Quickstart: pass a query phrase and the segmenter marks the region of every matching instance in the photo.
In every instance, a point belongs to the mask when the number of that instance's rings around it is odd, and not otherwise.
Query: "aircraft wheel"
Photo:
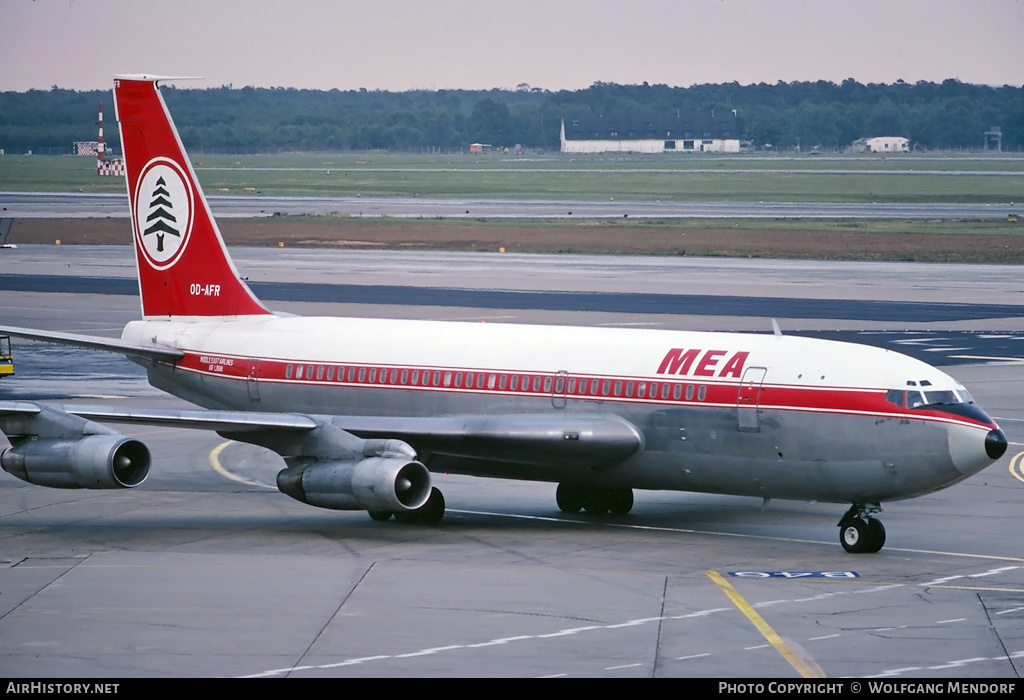
[[[439,489],[432,487],[430,495],[424,505],[414,510],[393,513],[395,520],[404,524],[416,524],[435,525],[441,521],[444,515],[446,506],[443,495]]]
[[[872,529],[867,520],[860,518],[851,518],[840,527],[840,538],[843,548],[849,553],[868,553],[877,552],[881,547],[881,542],[874,548],[876,538],[873,536]]]
[[[607,489],[600,487],[586,487],[583,496],[583,507],[589,515],[605,515],[609,510],[611,498]]]
[[[565,513],[578,513],[583,506],[583,499],[582,488],[575,485],[563,483],[559,483],[556,490],[556,502],[560,510]]]
[[[615,488],[610,490],[608,501],[609,503],[609,509],[612,514],[620,515],[624,515],[629,513],[634,503],[633,490],[628,488]]]
[[[436,525],[441,521],[444,515],[446,506],[442,492],[435,487],[432,487],[430,495],[426,503],[415,511],[418,515],[419,522],[429,525]]]
[[[871,553],[876,553],[883,547],[886,537],[886,533],[883,525],[880,520],[873,518],[868,518],[867,522],[870,534],[870,547],[864,551]]]
[[[384,522],[388,521],[393,517],[394,513],[391,511],[367,511],[372,520],[380,522]]]

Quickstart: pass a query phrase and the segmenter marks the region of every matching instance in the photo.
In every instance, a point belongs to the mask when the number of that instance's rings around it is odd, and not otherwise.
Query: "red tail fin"
[[[122,76],[115,80],[115,111],[119,121],[125,161],[143,313],[143,317],[266,315],[270,313],[239,278],[157,86],[157,78],[146,76]]]

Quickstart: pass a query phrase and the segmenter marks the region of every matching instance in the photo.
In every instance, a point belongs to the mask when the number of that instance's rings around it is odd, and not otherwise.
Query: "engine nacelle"
[[[405,457],[392,455],[367,457],[357,460],[321,460],[284,469],[278,474],[277,483],[279,490],[301,502],[320,507],[338,510],[357,510],[401,512],[414,510],[424,505],[430,496],[431,485],[429,472],[422,463]]]
[[[0,453],[0,466],[9,473],[29,483],[48,487],[102,489],[129,488],[137,486],[147,478],[151,462],[149,450],[143,443],[119,434],[84,435],[81,439],[63,438],[40,438],[23,442]]]

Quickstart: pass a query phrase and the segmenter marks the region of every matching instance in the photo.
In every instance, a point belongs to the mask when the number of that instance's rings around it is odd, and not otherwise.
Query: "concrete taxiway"
[[[878,555],[848,556],[838,544],[836,524],[843,506],[758,500],[685,493],[639,491],[630,516],[598,518],[559,514],[552,485],[435,475],[450,510],[438,528],[373,522],[364,514],[318,510],[293,501],[272,487],[280,463],[274,455],[199,431],[127,428],[153,450],[154,470],[144,485],[131,491],[58,491],[34,487],[0,473],[0,674],[7,677],[76,676],[439,676],[758,677],[841,676],[1015,678],[1024,670],[1024,552],[1018,518],[1024,495],[1024,409],[1024,354],[1014,346],[1024,327],[1024,299],[1016,267],[712,260],[234,250],[240,273],[254,281],[288,285],[310,280],[433,289],[735,295],[772,299],[815,299],[920,304],[1004,305],[1001,317],[968,312],[955,319],[828,318],[792,318],[774,311],[725,317],[707,315],[713,304],[675,314],[364,303],[336,299],[274,302],[283,311],[485,321],[766,331],[775,315],[784,330],[884,331],[915,343],[927,331],[935,357],[977,354],[1002,335],[999,359],[949,369],[1002,425],[1012,446],[1003,460],[958,486],[914,500],[884,504],[888,542]],[[147,385],[140,369],[115,355],[16,342],[16,378],[0,381],[0,399],[180,406]],[[122,294],[58,293],[36,289],[2,292],[0,323],[110,335],[138,313],[137,299]],[[130,278],[134,271],[128,248],[25,247],[0,253],[0,276]],[[726,595],[722,580],[734,587],[742,603]],[[760,617],[773,634],[760,632],[751,615]]]

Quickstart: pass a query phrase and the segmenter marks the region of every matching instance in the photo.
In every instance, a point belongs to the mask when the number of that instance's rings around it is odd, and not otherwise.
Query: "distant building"
[[[992,126],[989,130],[984,133],[984,151],[995,150],[993,151],[1001,152],[1001,128],[998,126]]]
[[[867,138],[858,139],[851,144],[850,151],[857,153],[869,152],[874,153],[891,153],[910,152],[909,141],[906,137],[886,136]]]
[[[92,156],[94,157],[98,155],[99,141],[92,141],[90,142],[74,142],[73,145],[74,154],[81,156]]]
[[[638,153],[697,152],[736,153],[740,151],[736,112],[729,110],[697,114],[675,111],[670,113],[658,112],[611,113],[603,114],[585,113],[564,115],[561,124],[561,152],[567,153],[633,152]]]

